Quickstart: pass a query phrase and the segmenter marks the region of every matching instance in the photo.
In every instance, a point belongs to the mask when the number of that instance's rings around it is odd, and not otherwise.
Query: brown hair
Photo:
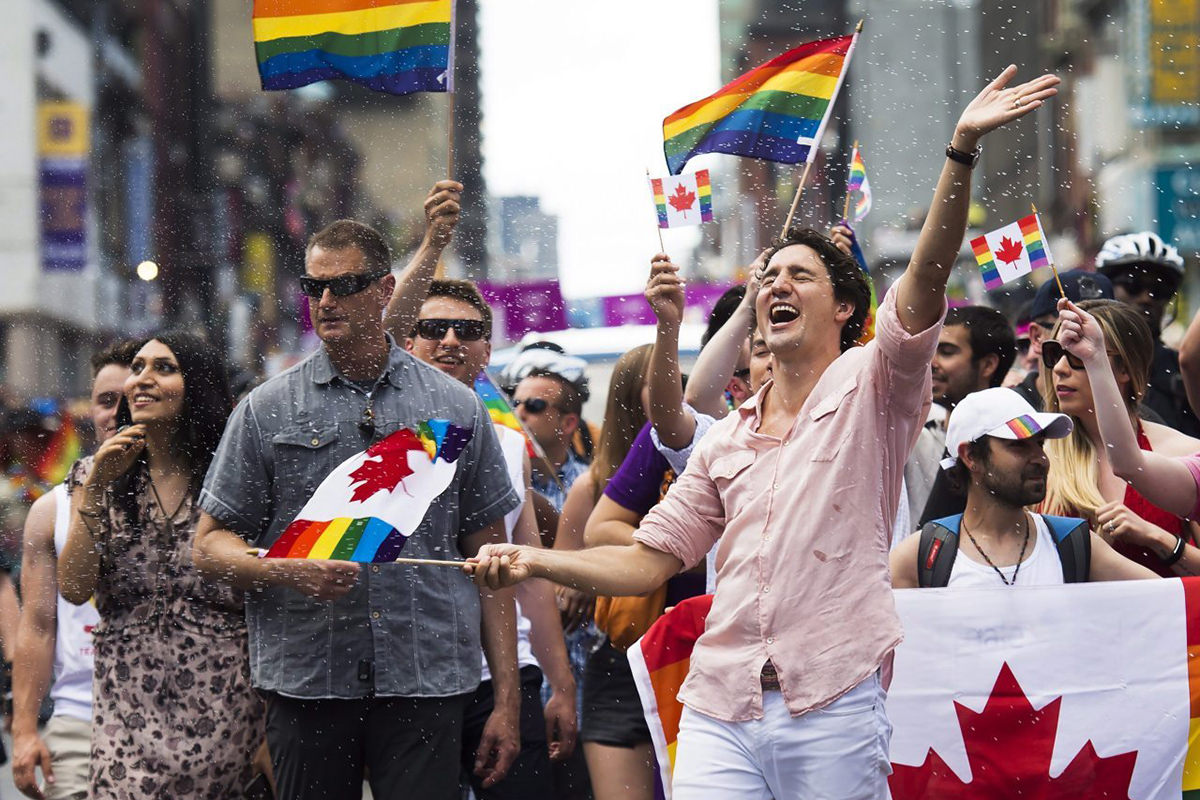
[[[434,279],[431,283],[427,299],[437,297],[447,297],[465,302],[479,311],[485,326],[485,335],[489,340],[492,334],[493,316],[492,309],[483,296],[475,282],[469,280],[455,279]]]
[[[594,486],[594,498],[597,502],[611,478],[626,457],[634,440],[647,421],[641,397],[645,384],[653,345],[647,344],[632,349],[621,356],[614,367],[609,388],[603,425],[589,470]]]
[[[390,249],[384,236],[368,225],[353,220],[343,219],[334,222],[311,235],[306,246],[305,254],[306,260],[315,246],[327,250],[343,250],[354,246],[363,254],[368,272],[377,273],[391,269],[392,259]]]
[[[93,380],[103,368],[109,365],[115,365],[125,367],[129,367],[142,343],[137,340],[128,339],[114,341],[92,355],[90,361]]]

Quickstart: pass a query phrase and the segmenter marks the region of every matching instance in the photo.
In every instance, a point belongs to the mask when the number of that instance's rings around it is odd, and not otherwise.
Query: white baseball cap
[[[1073,429],[1073,422],[1069,416],[1059,413],[1036,411],[1022,396],[1012,389],[996,387],[969,394],[957,405],[950,416],[947,428],[946,446],[951,456],[940,462],[942,469],[950,470],[958,461],[958,451],[962,444],[976,441],[984,436],[1010,440],[1022,440],[1041,434],[1052,439],[1067,437]]]

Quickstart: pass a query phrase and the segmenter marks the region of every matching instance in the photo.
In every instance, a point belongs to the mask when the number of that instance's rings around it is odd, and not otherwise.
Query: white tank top
[[[498,438],[512,484],[519,497],[525,498],[524,469],[525,437],[509,428],[496,424],[494,428]],[[531,624],[517,601],[517,660],[519,667],[532,666],[539,666],[531,648],[530,637]],[[506,514],[504,520],[506,537],[511,544],[512,534],[524,503]],[[485,658],[483,658],[482,681],[491,681],[491,675]]]
[[[100,620],[93,598],[79,606],[73,605],[57,594],[57,617],[54,662],[54,682],[49,694],[54,703],[54,716],[63,715],[90,721],[92,717],[93,642],[92,631]],[[54,531],[54,543],[56,555],[65,548],[70,518],[70,500],[64,483],[53,488],[56,509]]]
[[[1032,552],[1027,554],[1020,566],[1016,584],[1020,586],[1058,585],[1064,583],[1061,561],[1053,537],[1040,514],[1031,514],[1036,526],[1036,535],[1031,535]],[[985,563],[975,561],[960,550],[955,559],[948,583],[948,588],[992,588],[1004,585],[994,569]],[[1000,568],[1006,579],[1011,582],[1017,565]]]

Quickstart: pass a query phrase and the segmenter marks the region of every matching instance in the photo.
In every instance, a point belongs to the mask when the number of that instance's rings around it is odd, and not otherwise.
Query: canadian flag
[[[1200,788],[1200,748],[1188,748],[1200,725],[1200,663],[1190,675],[1191,653],[1200,653],[1200,580],[1164,580],[991,590],[914,589],[896,592],[896,604],[905,627],[905,642],[897,649],[886,709],[893,724],[890,789],[894,800],[946,798],[1118,798],[1132,800],[1177,800]]]

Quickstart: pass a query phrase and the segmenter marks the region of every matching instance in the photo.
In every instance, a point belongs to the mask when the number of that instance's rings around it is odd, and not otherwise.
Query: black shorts
[[[618,650],[606,641],[588,658],[583,677],[583,701],[580,740],[610,746],[631,748],[651,741],[650,733],[646,723],[641,702],[625,651]]]

